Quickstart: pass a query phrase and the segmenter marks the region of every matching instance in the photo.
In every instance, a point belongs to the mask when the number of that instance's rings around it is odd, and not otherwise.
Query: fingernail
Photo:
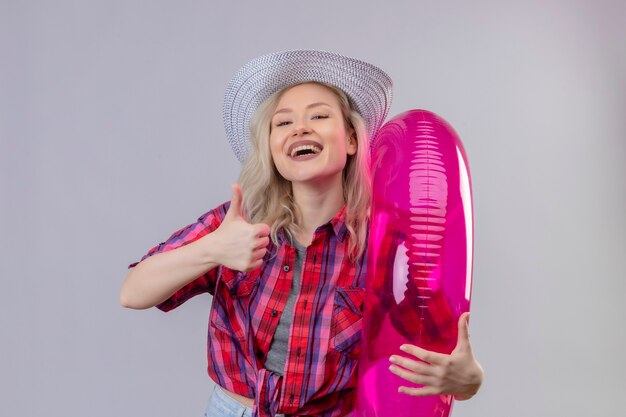
[[[389,359],[391,363],[392,361],[394,364],[397,360],[395,356],[391,356]]]
[[[406,345],[401,345],[400,348],[400,350],[404,351],[408,350],[407,349]]]

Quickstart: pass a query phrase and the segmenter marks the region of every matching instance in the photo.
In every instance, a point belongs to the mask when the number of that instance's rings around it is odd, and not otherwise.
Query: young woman
[[[208,372],[216,385],[205,416],[347,416],[355,406],[358,361],[367,254],[367,224],[370,205],[369,140],[385,119],[391,101],[391,80],[382,70],[360,60],[321,51],[287,51],[259,57],[242,68],[230,83],[225,97],[224,118],[228,138],[238,158],[244,162],[238,184],[233,185],[233,199],[202,215],[197,222],[175,232],[168,240],[154,247],[132,268],[122,286],[121,303],[126,307],[140,309],[156,306],[166,312],[199,293],[208,292],[213,295],[208,338]],[[439,355],[409,345],[408,357],[396,359],[392,371],[412,382],[424,384],[425,388],[404,390],[409,395],[455,394],[460,400],[472,397],[482,382],[482,370],[473,357],[467,336],[466,317],[461,317],[459,340],[465,344],[450,355]],[[430,359],[430,367],[408,358],[412,355]]]

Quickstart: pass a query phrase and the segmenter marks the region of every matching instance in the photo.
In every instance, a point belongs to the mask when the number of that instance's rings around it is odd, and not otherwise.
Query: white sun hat
[[[287,87],[309,81],[316,81],[331,85],[345,92],[354,107],[364,119],[368,135],[371,140],[384,121],[390,109],[392,97],[392,80],[383,70],[367,62],[330,52],[314,50],[291,50],[264,55],[250,61],[239,70],[228,84],[224,99],[223,116],[227,139],[238,160],[243,163],[251,148],[249,124],[253,114],[259,105],[273,94]]]

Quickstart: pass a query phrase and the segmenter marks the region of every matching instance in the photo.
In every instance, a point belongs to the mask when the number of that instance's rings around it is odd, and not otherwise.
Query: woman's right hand
[[[216,262],[231,269],[246,272],[254,270],[261,266],[269,243],[270,226],[262,223],[250,224],[244,217],[242,207],[242,190],[239,184],[232,184],[233,196],[227,213],[219,227],[212,233],[206,236],[214,240],[215,245],[213,249]]]

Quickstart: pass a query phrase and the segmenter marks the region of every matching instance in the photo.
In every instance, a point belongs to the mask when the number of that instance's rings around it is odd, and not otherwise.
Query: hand
[[[215,239],[215,258],[218,263],[234,270],[249,272],[261,267],[269,242],[270,227],[265,224],[251,224],[243,217],[242,203],[243,199],[241,187],[237,184],[232,184],[233,196],[227,213],[219,227],[212,233],[208,235]]]
[[[414,396],[421,396],[447,394],[454,395],[456,400],[467,400],[477,393],[483,380],[483,369],[474,357],[469,339],[468,324],[469,313],[463,313],[459,319],[458,326],[458,340],[455,348],[450,355],[429,351],[413,345],[407,344],[403,345],[399,348],[421,360],[417,361],[402,356],[392,355],[389,360],[394,364],[389,367],[391,371],[402,378],[414,383],[424,385],[420,388],[410,388],[402,385],[398,391]]]

